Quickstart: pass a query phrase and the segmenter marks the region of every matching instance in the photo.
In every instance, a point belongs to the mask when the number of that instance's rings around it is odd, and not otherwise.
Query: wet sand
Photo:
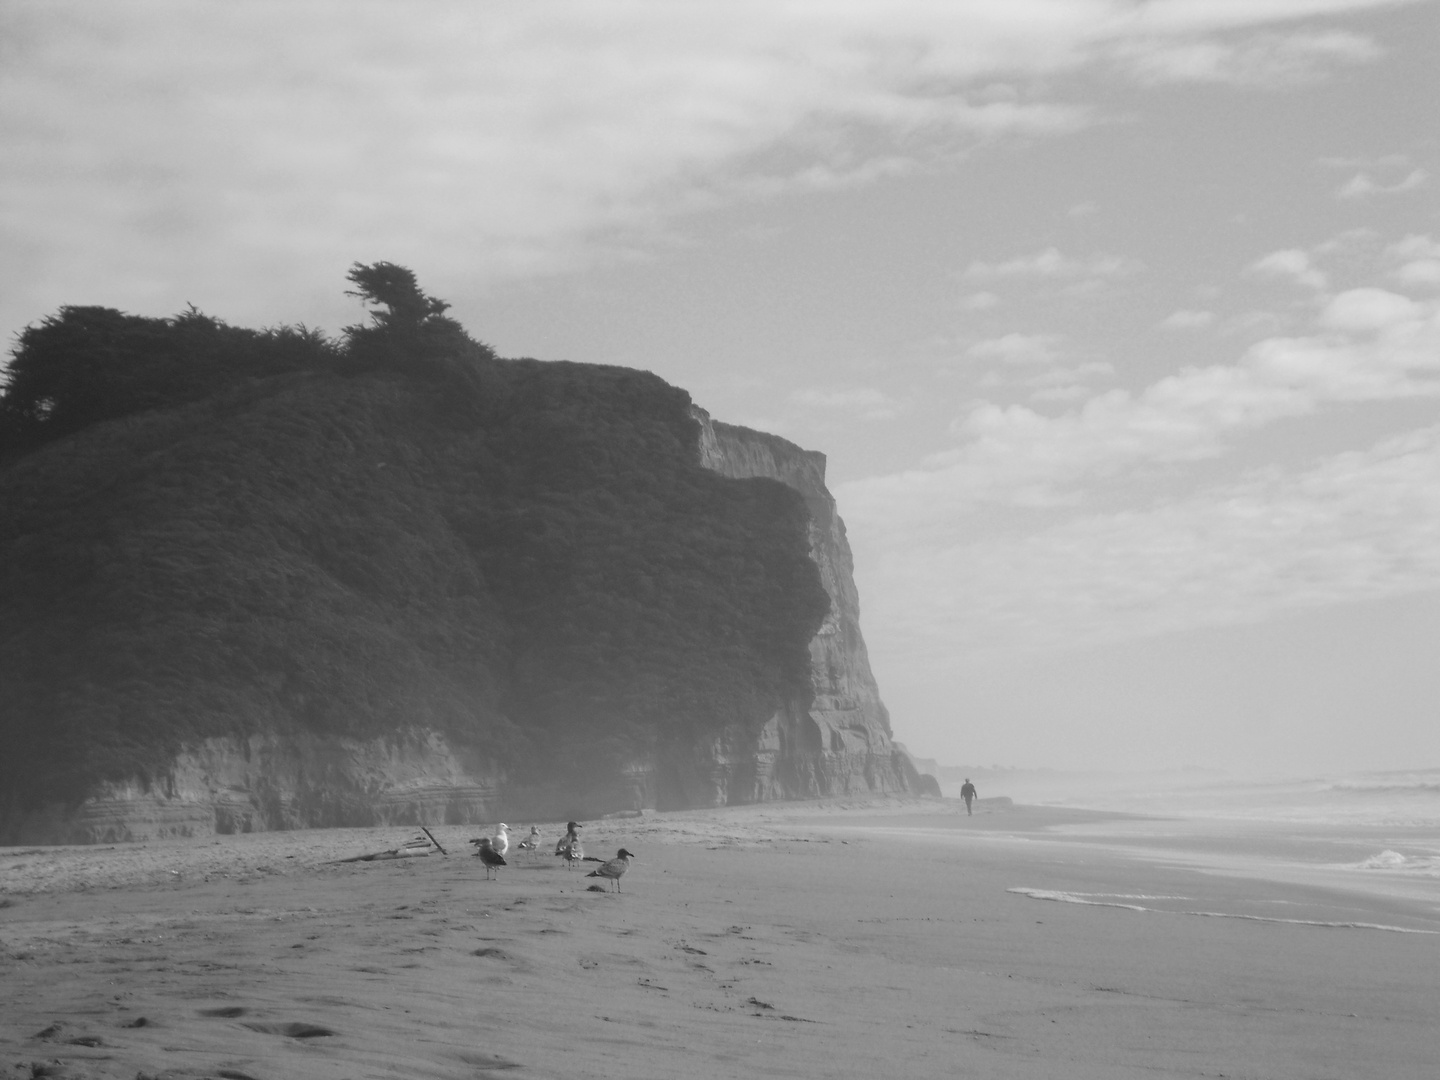
[[[0,1076],[297,1078],[536,1076],[541,1077],[1157,1077],[1434,1078],[1440,1058],[1440,935],[1321,924],[1345,921],[1440,931],[1438,913],[1418,903],[1218,875],[1059,837],[1051,828],[1104,825],[1105,815],[982,803],[972,819],[957,802],[880,800],[740,808],[588,823],[587,851],[608,856],[623,844],[637,856],[618,893],[587,891],[595,882],[550,856],[514,857],[492,882],[469,852],[470,827],[431,828],[450,855],[363,864],[332,861],[396,846],[413,830],[329,830],[94,848],[0,850]],[[1185,915],[1204,904],[1240,918]],[[560,828],[541,825],[552,847]]]

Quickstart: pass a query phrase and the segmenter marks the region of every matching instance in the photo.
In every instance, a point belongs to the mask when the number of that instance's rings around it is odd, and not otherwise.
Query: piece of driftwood
[[[332,861],[336,863],[342,863],[378,861],[428,856],[432,849],[439,849],[443,855],[447,853],[422,826],[423,837],[418,835],[407,841],[400,847],[379,852],[369,853]]]

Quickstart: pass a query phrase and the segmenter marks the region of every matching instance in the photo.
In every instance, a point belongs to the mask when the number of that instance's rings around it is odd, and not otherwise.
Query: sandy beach
[[[618,893],[588,891],[596,882],[549,855],[515,856],[492,882],[469,852],[470,827],[431,827],[450,854],[371,863],[334,861],[403,844],[412,829],[327,830],[86,848],[0,848],[0,1064],[6,1077],[453,1078],[500,1074],[541,1077],[1071,1077],[1433,1078],[1440,1069],[1440,910],[1422,897],[1226,873],[1097,841],[1120,815],[982,802],[973,818],[954,800],[862,800],[761,806],[587,822],[587,852],[607,856],[623,845],[637,856]],[[563,826],[541,824],[551,847]]]

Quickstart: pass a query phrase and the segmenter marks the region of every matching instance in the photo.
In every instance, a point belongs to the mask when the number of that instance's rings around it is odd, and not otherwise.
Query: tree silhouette
[[[369,264],[354,263],[346,276],[355,287],[345,293],[360,299],[370,310],[370,325],[357,324],[344,328],[348,351],[353,359],[373,363],[403,363],[452,355],[477,345],[458,322],[444,314],[451,307],[448,302],[425,294],[419,287],[415,274],[408,268],[390,262],[383,261]]]

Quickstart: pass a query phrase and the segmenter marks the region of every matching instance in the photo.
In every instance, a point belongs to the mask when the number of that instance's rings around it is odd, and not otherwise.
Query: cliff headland
[[[79,842],[340,825],[483,822],[506,816],[592,816],[619,809],[700,807],[854,792],[915,790],[914,767],[897,750],[866,658],[844,529],[824,484],[824,458],[773,436],[713,422],[685,393],[645,371],[499,357],[453,322],[405,269],[381,262],[350,273],[372,317],[336,341],[302,327],[244,331],[194,311],[154,320],[100,308],[65,308],[21,334],[0,397],[0,812],[0,842]]]

